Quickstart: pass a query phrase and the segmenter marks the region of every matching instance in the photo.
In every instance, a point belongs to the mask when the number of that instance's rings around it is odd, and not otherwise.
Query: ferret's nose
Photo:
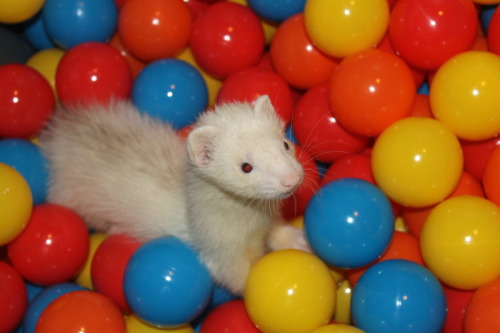
[[[302,181],[302,174],[294,171],[295,172],[290,172],[284,175],[281,179],[281,185],[286,188],[291,189],[296,187],[299,186]]]

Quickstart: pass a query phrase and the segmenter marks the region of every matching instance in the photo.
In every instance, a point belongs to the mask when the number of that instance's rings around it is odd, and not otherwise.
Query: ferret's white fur
[[[216,281],[234,293],[241,294],[251,265],[269,250],[293,247],[307,249],[307,245],[302,231],[285,224],[278,223],[280,202],[299,186],[303,177],[303,169],[294,157],[293,145],[284,138],[284,125],[275,112],[268,97],[263,95],[252,106],[247,103],[233,103],[222,105],[204,113],[198,120],[185,143],[170,126],[138,112],[130,102],[118,101],[109,105],[58,110],[40,137],[40,145],[49,162],[51,178],[48,194],[49,201],[70,207],[83,217],[90,227],[100,231],[128,234],[142,241],[168,235],[176,236],[192,245],[196,250]],[[254,169],[248,173],[242,172],[242,163],[250,163]]]

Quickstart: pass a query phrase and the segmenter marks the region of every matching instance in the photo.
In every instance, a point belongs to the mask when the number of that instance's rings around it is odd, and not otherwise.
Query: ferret
[[[83,107],[70,107],[56,111],[39,138],[40,146],[49,163],[50,177],[47,201],[71,208],[81,216],[92,229],[110,234],[126,234],[144,242],[155,238],[170,235],[180,238],[195,249],[217,283],[238,296],[243,293],[247,276],[252,265],[268,251],[289,248],[309,250],[303,231],[281,221],[279,213],[281,201],[295,192],[305,176],[302,167],[295,157],[294,146],[284,135],[284,124],[277,114],[268,96],[260,96],[254,104],[237,102],[220,105],[202,114],[185,140],[168,124],[139,112],[130,101],[116,101],[109,104]]]

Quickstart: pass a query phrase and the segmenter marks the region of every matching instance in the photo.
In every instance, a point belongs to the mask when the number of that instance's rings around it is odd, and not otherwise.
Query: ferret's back
[[[51,177],[47,200],[72,208],[84,218],[91,227],[113,233],[128,233],[140,239],[148,239],[168,234],[184,233],[182,225],[185,217],[184,189],[185,157],[184,144],[171,127],[159,121],[155,121],[141,114],[128,102],[119,101],[106,106],[76,107],[57,111],[40,138],[40,145],[49,162]]]

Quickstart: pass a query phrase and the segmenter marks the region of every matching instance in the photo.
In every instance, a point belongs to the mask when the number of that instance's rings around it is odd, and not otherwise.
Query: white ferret
[[[40,145],[49,162],[51,177],[48,193],[48,201],[72,208],[85,219],[89,227],[112,234],[127,234],[143,241],[168,235],[176,236],[195,247],[216,282],[237,294],[242,294],[250,266],[269,250],[288,248],[309,249],[302,230],[279,222],[280,201],[294,192],[303,180],[303,171],[295,156],[293,144],[284,137],[284,125],[277,115],[268,97],[262,96],[256,100],[253,107],[247,103],[232,103],[219,106],[201,115],[185,142],[169,125],[140,113],[128,102],[114,102],[109,105],[58,110],[40,137]]]

